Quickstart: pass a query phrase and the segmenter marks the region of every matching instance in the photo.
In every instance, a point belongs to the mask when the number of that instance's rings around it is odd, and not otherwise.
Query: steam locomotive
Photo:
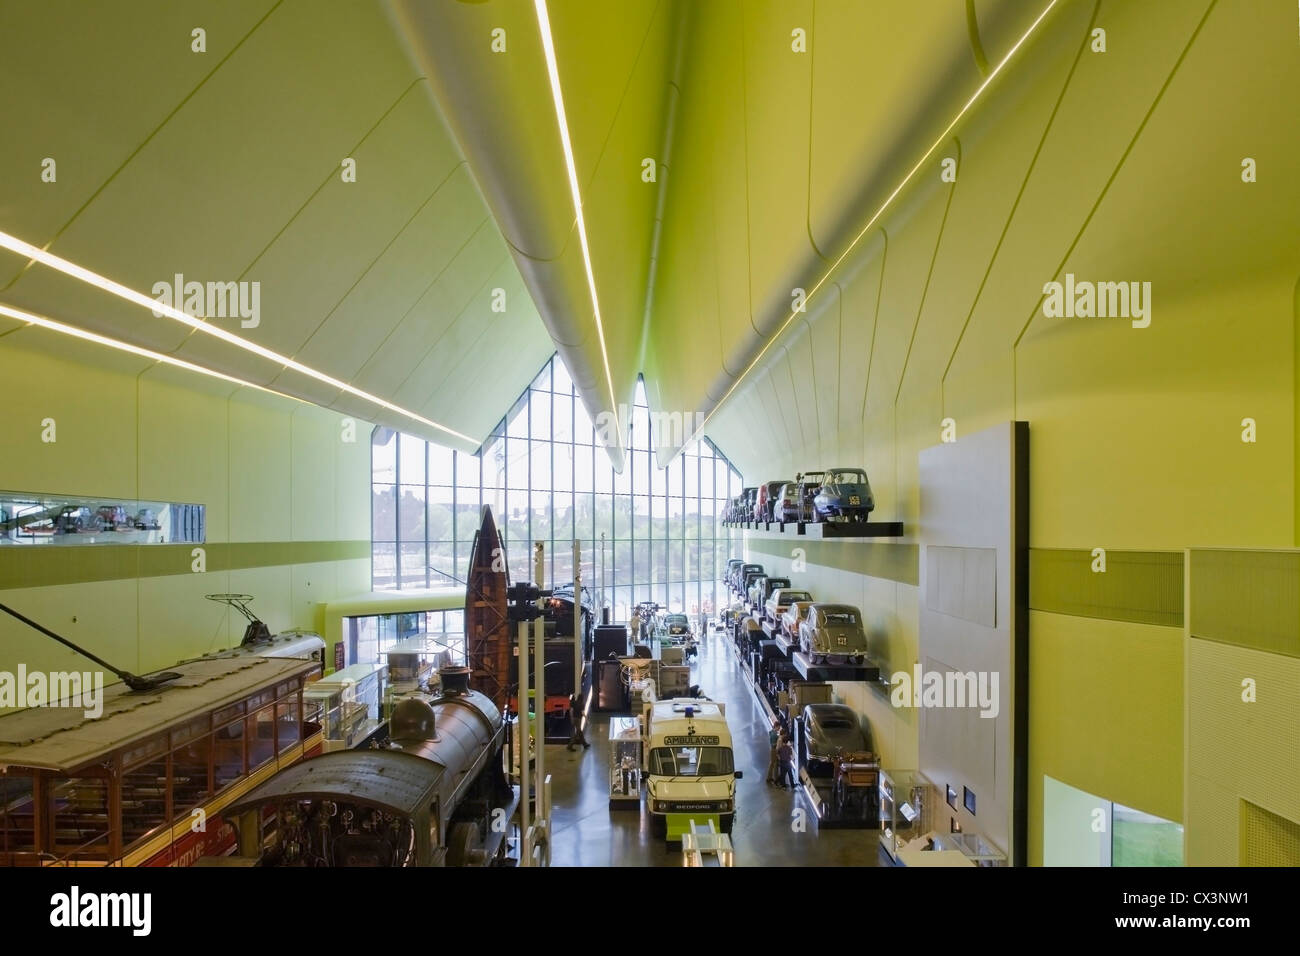
[[[328,752],[283,770],[227,808],[223,815],[235,822],[240,836],[239,855],[259,866],[489,866],[505,861],[507,830],[519,797],[504,775],[502,752],[506,734],[502,715],[488,697],[468,688],[469,668],[443,668],[441,696],[431,700],[415,697],[398,702],[390,719],[388,740],[379,748]],[[274,834],[264,848],[263,833],[274,829]]]

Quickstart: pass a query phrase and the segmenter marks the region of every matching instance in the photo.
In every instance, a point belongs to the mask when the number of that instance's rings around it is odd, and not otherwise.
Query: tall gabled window
[[[554,355],[493,431],[476,457],[379,427],[373,433],[372,580],[375,590],[463,586],[482,503],[490,504],[505,541],[512,579],[532,580],[532,543],[545,543],[547,587],[573,581],[573,539],[579,539],[584,585],[602,592],[616,620],[625,620],[638,601],[654,600],[682,613],[716,612],[726,597],[718,582],[731,550],[731,531],[719,525],[725,501],[741,491],[741,475],[707,437],[692,443],[665,469],[655,467],[649,431],[651,417],[643,385],[639,381],[631,417],[627,466],[616,476],[562,361]]]

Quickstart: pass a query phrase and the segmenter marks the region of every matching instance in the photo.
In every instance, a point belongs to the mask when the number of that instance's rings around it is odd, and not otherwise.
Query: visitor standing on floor
[[[780,764],[780,769],[779,773],[780,785],[784,790],[787,786],[786,781],[789,781],[788,786],[791,790],[795,789],[795,781],[793,764],[794,754],[789,738],[782,734],[778,746],[777,753]]]
[[[583,725],[583,716],[580,706],[580,695],[570,695],[570,717],[572,728],[572,733],[567,745],[567,750],[574,751],[580,743],[584,750],[589,749],[590,743],[586,740]]]
[[[770,785],[777,785],[778,755],[778,747],[781,736],[778,722],[774,720],[769,731],[769,739],[770,751],[769,762],[766,774],[766,782]]]

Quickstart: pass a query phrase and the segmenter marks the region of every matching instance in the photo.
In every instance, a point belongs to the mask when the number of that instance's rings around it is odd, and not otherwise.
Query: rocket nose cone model
[[[480,530],[476,534],[468,576],[465,610],[466,645],[472,687],[489,698],[500,708],[505,708],[510,648],[506,597],[508,580],[505,550],[497,531],[490,507],[485,505],[482,509]]]

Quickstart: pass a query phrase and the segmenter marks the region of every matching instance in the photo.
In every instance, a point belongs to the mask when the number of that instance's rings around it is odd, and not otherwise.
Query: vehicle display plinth
[[[819,829],[879,829],[880,822],[877,810],[878,792],[875,787],[865,788],[860,799],[850,804],[842,811],[837,807],[834,792],[834,781],[832,777],[811,776],[806,768],[800,767],[799,776],[802,791],[813,808]]]
[[[750,522],[724,523],[724,527],[783,536],[800,536],[827,539],[854,539],[888,537],[901,537],[905,534],[903,522],[895,521],[870,521],[864,522],[842,521],[807,522]]]
[[[836,664],[813,664],[803,652],[796,651],[792,658],[795,669],[807,681],[835,681],[878,682],[880,675],[880,670],[877,664],[870,661],[862,665]]]
[[[868,521],[864,522],[840,521],[805,523],[799,533],[809,537],[828,538],[884,537],[900,537],[904,534],[902,522]]]

